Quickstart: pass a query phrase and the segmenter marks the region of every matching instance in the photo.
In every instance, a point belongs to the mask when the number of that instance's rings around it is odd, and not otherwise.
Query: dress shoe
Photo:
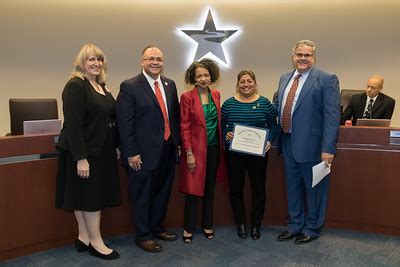
[[[135,240],[136,245],[143,249],[144,251],[153,253],[160,252],[162,249],[161,245],[157,243],[157,242],[153,240],[149,240],[145,241]]]
[[[295,240],[295,244],[303,244],[308,243],[316,239],[316,237],[314,237],[302,234],[303,235],[298,236]]]
[[[246,239],[247,237],[247,233],[246,226],[243,224],[239,225],[238,224],[238,228],[237,232],[238,236],[242,239]]]
[[[211,229],[210,228],[211,232],[206,232],[205,229],[202,229],[203,232],[205,237],[210,240],[214,239],[215,235],[213,230]]]
[[[252,226],[251,229],[251,238],[254,240],[258,240],[260,237],[260,232],[259,227],[256,227]]]
[[[114,250],[109,254],[103,254],[98,251],[90,244],[89,243],[88,249],[91,255],[101,259],[108,260],[114,260],[119,258],[119,254],[118,252]]]
[[[161,233],[156,235],[157,237],[158,238],[165,241],[173,241],[177,240],[178,237],[177,234],[170,232],[164,231],[166,232]]]
[[[297,234],[293,234],[287,231],[285,231],[281,233],[278,236],[278,240],[281,241],[285,241],[290,240],[295,237],[297,236]]]
[[[88,251],[89,247],[89,245],[87,245],[80,240],[78,239],[76,239],[75,243],[74,243],[76,251],[79,252],[83,252]]]
[[[193,235],[193,234],[185,236],[185,234],[182,235],[182,239],[185,243],[189,244],[192,243]]]

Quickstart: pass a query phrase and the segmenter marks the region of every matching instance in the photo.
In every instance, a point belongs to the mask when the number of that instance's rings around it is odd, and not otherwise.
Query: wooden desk
[[[342,127],[339,135],[338,150],[331,178],[331,184],[327,222],[328,227],[348,228],[356,230],[381,233],[400,236],[400,217],[397,206],[400,200],[400,181],[399,177],[400,151],[400,145],[391,145],[390,131],[400,131],[400,128],[370,127],[356,126],[354,127]]]
[[[400,215],[397,211],[397,205],[400,201],[400,183],[398,167],[400,163],[400,145],[390,145],[390,131],[400,131],[400,128],[392,128],[357,126],[351,127],[341,127],[338,142],[338,149],[332,167],[332,172],[330,176],[330,189],[326,223],[327,227],[348,229],[394,235],[400,235]],[[264,220],[265,224],[285,224],[287,212],[287,202],[282,161],[282,157],[277,158],[270,155],[267,171],[267,208]]]
[[[326,227],[342,228],[395,235],[400,235],[400,216],[396,208],[400,200],[400,180],[396,169],[400,163],[400,146],[390,145],[389,132],[400,128],[380,128],[356,127],[342,127],[340,131],[338,150],[332,170]],[[73,214],[54,208],[54,195],[57,158],[49,158],[0,165],[0,261],[72,243],[76,237],[77,229]],[[276,149],[273,147],[269,156],[267,171],[267,198],[266,211],[263,223],[285,225],[287,217],[287,205],[282,156],[276,157]],[[40,136],[0,137],[0,158],[55,152],[54,143],[54,135],[44,135]],[[104,236],[133,233],[127,190],[127,179],[124,169],[120,167],[122,198],[123,203],[120,207],[105,209],[102,219],[102,232]],[[229,199],[229,191],[218,184],[216,188],[214,220],[215,225],[233,225],[233,219]],[[168,214],[165,223],[167,227],[181,227],[183,222],[184,195],[177,190],[178,170],[169,204]],[[245,190],[246,206],[250,208],[250,190],[248,182]],[[249,216],[250,209],[246,208]]]

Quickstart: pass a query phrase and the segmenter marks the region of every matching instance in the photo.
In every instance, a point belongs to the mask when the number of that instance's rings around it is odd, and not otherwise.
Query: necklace
[[[98,81],[90,81],[90,82],[92,86],[95,90],[97,92],[100,94],[105,95],[105,94],[102,88],[97,82]]]

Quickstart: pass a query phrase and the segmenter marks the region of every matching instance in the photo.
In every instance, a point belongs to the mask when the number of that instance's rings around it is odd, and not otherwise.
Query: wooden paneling
[[[18,156],[28,155],[35,154],[42,154],[54,152],[56,151],[55,144],[55,140],[54,138],[58,135],[51,134],[49,135],[21,135],[0,137],[0,142],[1,146],[0,153],[0,158]]]
[[[332,169],[326,226],[395,235],[400,235],[400,215],[397,211],[397,205],[400,201],[400,180],[397,172],[400,161],[400,147],[389,146],[389,128],[354,127],[341,127],[337,153]],[[0,261],[72,243],[78,233],[73,213],[55,209],[55,181],[57,160],[53,158],[0,165]],[[282,158],[274,147],[269,156],[267,171],[267,198],[265,215],[263,223],[285,225],[287,217],[287,202]],[[127,178],[122,165],[120,171],[122,198],[123,204],[118,207],[105,209],[102,218],[102,231],[104,236],[133,233],[127,188]],[[40,153],[54,152],[54,135],[45,136],[13,137],[0,138],[0,157],[4,157]],[[165,223],[166,227],[181,227],[183,223],[184,195],[178,191],[179,170],[177,170]],[[217,183],[215,195],[214,225],[234,225],[233,218],[230,206],[229,191]],[[246,181],[245,195],[248,218],[250,214],[251,200],[251,191],[248,181]]]

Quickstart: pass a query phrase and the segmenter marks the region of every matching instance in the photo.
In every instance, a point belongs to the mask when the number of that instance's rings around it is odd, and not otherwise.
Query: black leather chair
[[[11,135],[19,135],[23,134],[23,122],[31,120],[37,120],[58,119],[58,113],[57,100],[53,98],[43,99],[22,99],[12,98],[9,100],[10,122]]]
[[[346,108],[347,107],[352,96],[356,94],[360,94],[364,92],[364,90],[348,89],[342,89],[341,92],[341,112],[343,112]]]

